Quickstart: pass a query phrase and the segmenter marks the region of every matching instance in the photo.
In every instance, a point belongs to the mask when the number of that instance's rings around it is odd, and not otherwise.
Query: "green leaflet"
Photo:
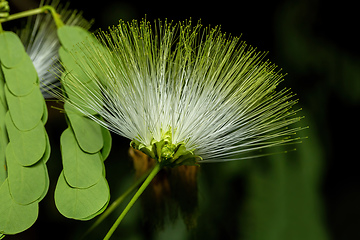
[[[87,95],[96,93],[96,97],[100,97],[101,94],[95,83],[88,77],[90,76],[85,75],[83,71],[79,66],[74,60],[71,54],[66,51],[62,46],[59,50],[59,54],[63,64],[68,72],[64,73],[61,78],[62,83],[68,97],[74,105],[84,105],[83,96],[87,96]],[[73,79],[69,80],[69,78],[76,78],[76,81],[80,81],[86,86],[87,92],[74,92],[67,86],[72,84],[71,81],[75,81]],[[92,109],[85,108],[89,113],[93,115],[98,114]]]
[[[4,89],[4,81],[1,68],[0,69],[0,185],[4,182],[7,176],[6,166],[5,159],[5,152],[6,146],[8,142],[7,134],[5,124],[5,115],[7,111],[7,107],[5,98]]]
[[[45,101],[43,101],[44,105],[43,103],[43,110],[44,108],[43,113],[41,120],[43,123],[45,125],[48,119],[48,115],[47,106]]]
[[[76,63],[73,57],[64,47],[60,47],[59,52],[60,59],[61,59],[68,71],[69,71],[77,77],[81,82],[86,83],[90,82],[91,80],[82,70],[82,68],[78,65],[82,63]]]
[[[20,131],[14,124],[9,114],[6,114],[5,121],[6,126],[11,144],[12,144],[14,149],[18,149],[15,153],[17,159],[21,165],[26,166],[30,166],[34,164],[40,160],[43,156],[45,152],[47,144],[45,128],[40,120],[37,125],[32,129],[28,131]]]
[[[3,65],[7,68],[11,68],[16,67],[21,63],[23,58],[27,55],[25,51],[24,47],[20,40],[16,34],[12,32],[5,31],[0,33],[0,60],[2,64]]]
[[[44,161],[42,162],[47,163],[48,160],[50,156],[51,150],[49,138],[46,132],[45,131],[46,145],[46,146],[44,154],[41,159],[41,161]]]
[[[110,193],[108,196],[108,199],[105,205],[98,211],[91,215],[88,215],[90,216],[83,218],[77,220],[80,220],[85,221],[90,220],[95,217],[104,212],[106,209],[109,203],[110,197]]]
[[[19,97],[14,95],[9,91],[7,87],[5,87],[5,94],[7,101],[10,114],[15,125],[18,129],[24,131],[29,130],[33,128],[38,124],[42,117],[44,113],[44,109],[43,105],[44,100],[39,88],[34,88],[32,92],[25,96]]]
[[[82,42],[87,41],[95,43],[93,36],[86,30],[80,27],[76,26],[63,26],[57,30],[58,36],[62,46],[67,50],[69,51],[74,49],[78,43]]]
[[[37,73],[35,68],[29,56],[27,55],[22,58],[22,62],[18,64],[21,66],[21,71],[19,71],[19,68],[9,68],[3,67],[3,73],[6,80],[6,84],[11,93],[16,96],[23,96],[27,95],[35,89],[33,88],[39,88]]]
[[[7,107],[4,89],[5,87],[5,80],[2,72],[2,68],[0,66],[0,103],[2,106],[3,107],[7,108]]]
[[[80,220],[95,216],[94,213],[100,213],[104,206],[108,203],[109,199],[109,188],[107,182],[103,176],[99,182],[92,186],[88,188],[83,189],[70,187],[67,183],[62,172],[59,177],[55,191],[55,203],[60,213],[66,217]]]
[[[43,162],[43,164],[45,172],[45,185],[42,193],[39,197],[37,201],[39,202],[43,200],[47,193],[49,189],[50,183],[49,175],[48,172],[47,167],[45,162],[41,160],[40,162]]]
[[[6,134],[5,130],[0,127],[0,185],[4,182],[7,177],[6,165],[5,156],[5,151],[7,143]],[[0,114],[0,122],[4,120],[1,119],[3,118]]]
[[[10,191],[14,201],[20,204],[25,205],[29,204],[38,200],[43,196],[47,189],[47,172],[46,167],[43,161],[39,161],[34,165],[30,167],[22,166],[16,158],[15,151],[11,141],[7,146],[6,151],[6,158],[8,169],[8,182]]]
[[[101,128],[101,126],[89,118],[82,115],[79,115],[77,110],[72,107],[67,102],[64,105],[65,112],[66,112],[73,130],[75,134],[77,142],[83,151],[90,153],[95,153],[100,151],[103,147],[103,138]]]
[[[36,202],[26,205],[21,205],[16,203],[12,198],[10,194],[9,189],[8,181],[6,179],[0,187],[0,234],[15,234],[23,231],[27,229],[36,221],[38,214],[38,203]]]
[[[74,135],[70,127],[63,132],[61,136],[61,148],[63,164],[63,173],[68,184],[73,187],[82,188],[87,188],[92,186],[96,184],[103,177],[102,173],[103,165],[102,160],[99,153],[89,154],[82,151],[79,147],[77,143]]]
[[[107,128],[101,127],[102,134],[103,140],[103,147],[101,151],[102,157],[103,155],[103,160],[106,160],[110,153],[110,152],[112,145],[112,138],[110,132]]]
[[[68,78],[68,76],[63,75],[62,78],[63,86],[69,99],[72,101],[70,102],[76,106],[82,106],[84,105],[84,101],[82,96],[84,96],[91,93],[92,90],[89,89],[94,89],[94,84],[85,83],[84,85],[85,85],[88,87],[89,91],[85,93],[86,92],[74,92],[63,82],[66,82]],[[93,110],[94,109],[84,107],[88,113],[92,115],[96,115],[98,113]],[[79,111],[75,110],[72,110],[77,112],[77,114],[82,114],[82,115],[84,114]]]

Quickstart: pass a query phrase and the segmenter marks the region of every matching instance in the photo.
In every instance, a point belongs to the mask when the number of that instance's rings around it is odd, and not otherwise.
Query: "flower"
[[[164,166],[193,165],[203,162],[226,161],[260,156],[252,152],[271,147],[295,142],[299,138],[293,138],[294,134],[302,128],[288,127],[302,119],[295,114],[299,111],[291,108],[297,103],[289,89],[276,90],[283,76],[274,64],[264,60],[265,54],[259,53],[238,38],[229,36],[221,32],[219,27],[205,28],[199,23],[193,26],[191,20],[176,24],[158,21],[154,28],[146,19],[139,23],[135,20],[130,23],[120,21],[119,25],[99,34],[97,38],[104,48],[99,47],[95,44],[83,43],[72,55],[86,76],[92,80],[96,88],[91,88],[82,82],[81,76],[71,72],[71,69],[65,69],[66,76],[61,83],[76,94],[80,101],[75,102],[63,95],[57,96],[65,101],[74,105],[78,110],[112,131],[131,140],[132,147],[143,152]],[[89,109],[98,113],[102,118],[90,115]]]
[[[41,90],[46,85],[54,84],[57,80],[53,73],[49,71],[53,65],[57,63],[59,58],[58,51],[60,47],[60,43],[57,34],[57,28],[52,18],[51,14],[38,14],[38,15],[30,17],[28,19],[25,27],[17,31],[17,33],[22,41],[27,52],[31,59],[38,74]],[[88,29],[92,26],[92,21],[85,20],[82,16],[82,12],[78,12],[77,10],[68,10],[69,3],[63,6],[59,4],[60,0],[55,0],[51,1],[47,1],[47,4],[55,8],[64,23],[68,25],[76,25]],[[52,97],[47,92],[42,90],[43,95],[46,97]],[[39,6],[42,8],[44,1],[42,1]]]

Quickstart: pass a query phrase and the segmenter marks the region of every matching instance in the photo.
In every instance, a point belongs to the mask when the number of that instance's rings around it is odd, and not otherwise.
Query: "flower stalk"
[[[121,222],[127,213],[135,203],[151,182],[153,178],[157,175],[157,173],[161,170],[162,166],[161,164],[156,164],[155,166],[150,173],[143,183],[135,194],[126,207],[120,215],[116,221],[110,229],[106,235],[103,240],[107,240],[110,239],[110,238]]]
[[[95,222],[88,230],[84,235],[84,237],[94,229],[107,217],[123,202],[125,198],[135,190],[140,184],[144,182],[144,181],[148,176],[152,169],[149,170],[149,171],[145,173],[138,179],[120,196],[107,208],[105,212],[100,215],[100,216]]]

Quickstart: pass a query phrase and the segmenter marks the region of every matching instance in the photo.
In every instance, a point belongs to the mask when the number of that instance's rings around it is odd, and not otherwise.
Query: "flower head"
[[[296,110],[290,110],[297,101],[292,99],[293,95],[288,89],[277,90],[277,86],[283,80],[283,76],[270,61],[263,61],[265,54],[257,52],[236,37],[228,36],[220,31],[219,27],[211,28],[203,28],[200,23],[194,25],[189,21],[176,24],[158,21],[154,28],[145,20],[139,23],[135,21],[128,23],[122,22],[108,31],[99,34],[97,38],[104,48],[84,42],[73,54],[74,59],[78,63],[85,75],[91,79],[96,87],[92,89],[85,84],[81,76],[72,73],[70,69],[66,69],[66,76],[61,83],[76,93],[81,101],[74,102],[61,95],[64,100],[72,104],[82,112],[114,132],[131,140],[131,146],[145,153],[162,164],[167,166],[186,165],[194,165],[200,162],[222,161],[246,158],[250,152],[295,141],[292,137],[299,128],[287,128],[301,118],[296,116]],[[90,115],[88,108],[97,112],[104,120]]]
[[[16,32],[23,43],[25,48],[33,63],[39,78],[41,87],[52,84],[57,81],[53,73],[49,69],[59,60],[58,52],[60,44],[57,34],[57,28],[52,18],[51,14],[38,14],[38,15],[30,17],[28,19],[25,27]],[[53,6],[60,15],[63,22],[68,25],[76,25],[88,29],[92,26],[92,21],[89,22],[82,17],[82,13],[75,10],[68,10],[69,3],[64,6],[59,4],[60,0],[54,0],[52,1],[47,1],[47,4]],[[45,96],[49,96],[44,90],[43,95]],[[39,7],[43,6],[44,1],[42,1]]]

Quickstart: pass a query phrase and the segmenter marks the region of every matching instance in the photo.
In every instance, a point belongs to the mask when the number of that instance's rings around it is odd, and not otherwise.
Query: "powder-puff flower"
[[[194,165],[203,162],[225,161],[248,158],[263,155],[259,151],[270,147],[296,142],[293,136],[300,128],[289,127],[301,119],[292,108],[297,102],[288,89],[277,90],[278,84],[283,81],[283,76],[276,67],[268,61],[263,61],[265,54],[256,52],[254,48],[248,46],[238,38],[228,36],[221,32],[219,28],[203,28],[200,23],[192,25],[191,21],[175,24],[158,21],[154,28],[146,21],[130,23],[121,22],[106,33],[99,33],[98,40],[106,47],[100,48],[93,44],[82,43],[72,55],[86,76],[92,80],[98,90],[88,87],[79,76],[72,73],[70,69],[65,69],[67,74],[61,83],[78,95],[79,100],[75,102],[63,96],[58,96],[75,107],[83,113],[114,132],[131,140],[132,147],[145,153],[163,166]],[[89,111],[96,111],[102,118],[91,115]]]
[[[46,85],[48,86],[58,81],[54,75],[49,69],[57,62],[59,58],[58,51],[60,47],[60,43],[57,34],[57,28],[51,14],[47,13],[43,13],[35,16],[29,17],[25,26],[25,27],[17,31],[17,33],[22,41],[27,52],[31,59],[38,74],[41,90]],[[47,1],[46,5],[50,5],[55,8],[57,13],[59,13],[61,20],[67,25],[75,25],[88,29],[92,26],[92,21],[87,21],[82,17],[82,13],[75,10],[68,10],[69,3],[63,6],[59,3],[61,0],[54,0],[52,1]],[[42,91],[44,97],[52,97],[46,91]],[[44,6],[44,1],[41,1],[40,7]]]

